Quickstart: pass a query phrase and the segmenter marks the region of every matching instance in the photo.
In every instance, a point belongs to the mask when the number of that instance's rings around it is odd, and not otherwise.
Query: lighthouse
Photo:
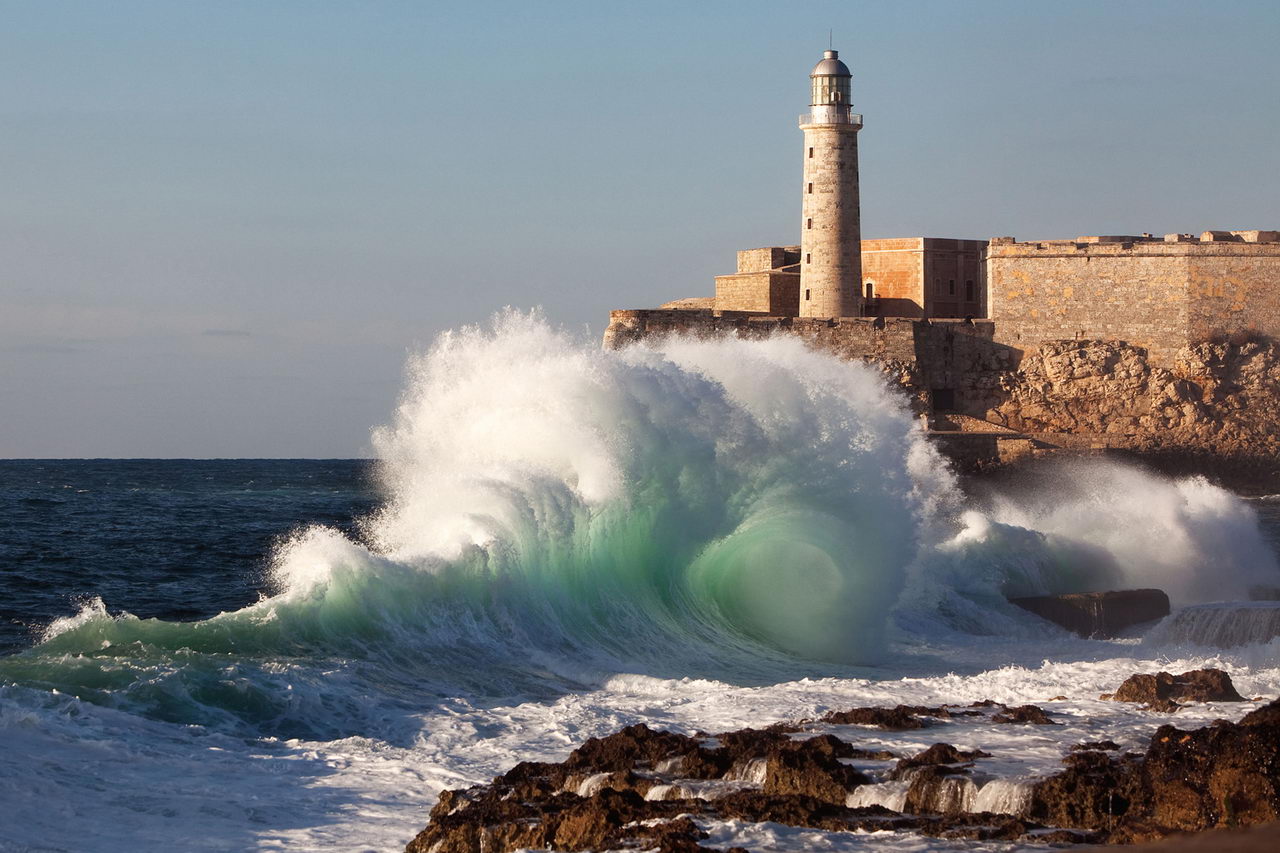
[[[811,74],[810,110],[798,120],[804,136],[804,156],[799,316],[813,317],[841,317],[862,315],[860,220],[857,135],[862,126],[862,116],[851,111],[851,73],[836,51],[828,49]]]

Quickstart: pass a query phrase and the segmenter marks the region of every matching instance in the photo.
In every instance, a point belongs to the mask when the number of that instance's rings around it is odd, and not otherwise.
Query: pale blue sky
[[[860,145],[865,236],[1042,237],[1280,226],[1280,4],[1265,2],[528,3],[0,1],[0,456],[354,456],[368,452],[368,429],[390,417],[407,355],[444,329],[481,320],[503,305],[543,306],[551,320],[599,335],[610,307],[640,307],[712,291],[712,275],[732,270],[735,249],[798,240],[801,136],[794,119],[807,103],[807,72],[826,46],[828,26],[854,74],[854,103],[867,118]]]

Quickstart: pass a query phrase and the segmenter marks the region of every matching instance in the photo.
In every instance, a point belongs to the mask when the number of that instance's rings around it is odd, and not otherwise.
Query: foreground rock
[[[1200,729],[1182,730],[1166,725],[1157,730],[1144,756],[1128,753],[1117,757],[1101,751],[1075,751],[1064,760],[1069,769],[1035,785],[1026,815],[1034,820],[1105,831],[1108,843],[1129,843],[1160,838],[1173,833],[1258,824],[1280,819],[1280,699],[1245,716],[1238,725],[1222,721]]]
[[[1085,638],[1113,638],[1129,627],[1163,618],[1170,614],[1170,601],[1163,591],[1156,589],[1137,589],[1130,590],[1012,598],[1010,602]]]
[[[1082,743],[1063,759],[1066,769],[1033,785],[1020,814],[965,813],[965,790],[974,788],[973,766],[989,753],[938,743],[908,758],[879,749],[865,749],[832,734],[804,731],[801,724],[691,737],[634,725],[607,737],[590,739],[561,763],[521,763],[487,785],[442,793],[426,828],[407,846],[408,853],[459,853],[467,851],[642,849],[681,853],[708,849],[696,821],[731,820],[774,823],[831,831],[908,831],[936,837],[989,840],[1131,843],[1181,832],[1272,821],[1280,817],[1280,704],[1280,699],[1249,714],[1237,724],[1222,722],[1188,732],[1162,725],[1144,754],[1123,753],[1110,741]],[[1040,708],[985,702],[968,707],[858,709],[826,715],[824,722],[838,726],[909,727],[964,717],[1006,715],[1027,723],[1051,722]],[[858,790],[876,779],[908,782],[904,814],[878,806],[850,807]],[[1201,671],[1179,675],[1185,695],[1225,695],[1230,683]],[[867,762],[884,762],[884,772],[859,769]]]
[[[1280,848],[1280,823],[1270,823],[1242,829],[1217,829],[1191,835],[1182,834],[1163,840],[1143,843],[1133,848],[1138,853],[1273,853]],[[1106,849],[1101,847],[1090,847],[1089,852]]]

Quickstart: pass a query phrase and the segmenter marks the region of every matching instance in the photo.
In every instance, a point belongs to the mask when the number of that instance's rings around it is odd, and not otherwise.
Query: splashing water
[[[761,683],[806,674],[849,674],[892,657],[922,638],[946,642],[960,634],[1052,635],[1052,630],[1003,601],[1006,594],[1157,585],[1182,602],[1200,601],[1280,575],[1247,504],[1199,479],[1172,482],[1109,463],[1068,466],[1027,494],[968,503],[904,406],[873,369],[810,351],[795,339],[693,341],[677,339],[618,353],[574,342],[535,315],[505,313],[490,326],[449,333],[410,365],[408,388],[390,425],[374,434],[387,503],[364,523],[359,543],[325,527],[297,531],[280,546],[272,561],[275,594],[250,607],[200,622],[174,623],[109,614],[101,601],[51,626],[43,644],[0,662],[0,677],[9,683],[59,691],[158,719],[285,735],[413,737],[407,718],[426,696],[537,695],[596,684],[619,672]],[[373,710],[360,696],[382,697]]]

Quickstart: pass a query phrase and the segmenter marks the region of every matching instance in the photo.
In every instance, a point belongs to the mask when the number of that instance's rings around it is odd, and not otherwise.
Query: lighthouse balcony
[[[853,113],[841,113],[834,110],[824,109],[820,112],[816,110],[813,112],[799,115],[798,123],[801,127],[808,125],[849,125],[860,129],[863,125],[863,115]]]

